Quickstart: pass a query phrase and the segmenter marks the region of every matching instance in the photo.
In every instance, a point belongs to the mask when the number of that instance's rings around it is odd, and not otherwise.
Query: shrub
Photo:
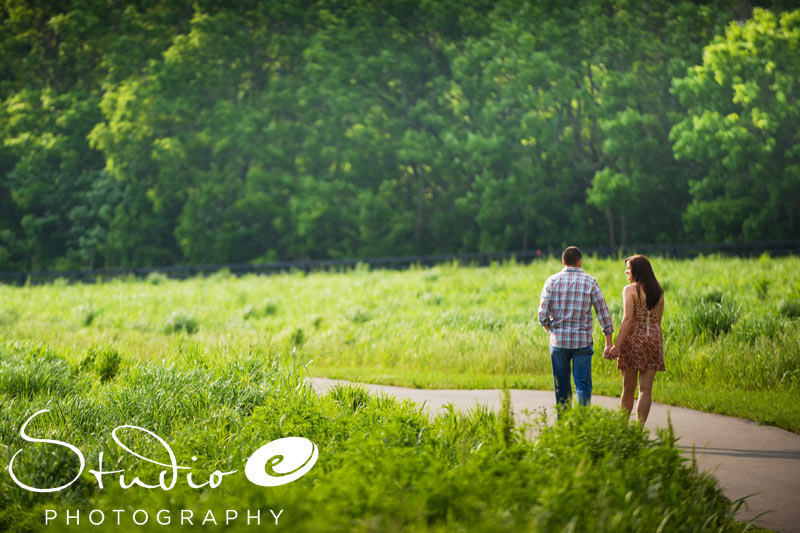
[[[700,301],[714,303],[722,303],[725,298],[725,294],[721,290],[717,289],[708,289],[702,293],[699,299]]]
[[[79,371],[93,370],[100,378],[102,382],[110,381],[117,375],[122,359],[119,353],[114,349],[109,347],[103,348],[96,346],[92,346],[89,350],[87,354],[82,360],[78,367]]]
[[[85,327],[89,327],[95,319],[101,312],[100,310],[95,308],[90,305],[81,305],[77,310],[80,317],[81,324]]]
[[[303,328],[297,327],[293,332],[290,338],[290,342],[291,346],[296,347],[302,346],[305,342],[306,338]]]
[[[694,336],[699,336],[707,334],[713,337],[721,334],[728,333],[737,319],[738,313],[738,308],[734,307],[728,300],[720,297],[719,301],[716,301],[716,294],[712,292],[711,299],[702,298],[694,304],[689,315],[689,324],[690,330]]]
[[[251,305],[245,306],[243,310],[243,316],[245,320],[261,318],[265,316],[272,316],[277,314],[279,307],[278,303],[272,300],[267,300],[260,309]]]
[[[165,326],[165,333],[173,333],[184,332],[188,334],[193,334],[198,330],[199,326],[197,319],[192,315],[184,310],[176,310],[168,317]]]
[[[66,360],[56,355],[49,348],[23,349],[15,353],[6,353],[5,349],[0,350],[0,391],[11,396],[30,398],[38,394],[61,395],[74,390],[76,384],[72,370]]]
[[[345,409],[354,412],[367,406],[371,397],[367,391],[363,386],[348,384],[336,384],[327,393],[329,398]]]
[[[789,318],[796,318],[800,317],[800,299],[794,298],[788,299],[782,299],[778,302],[777,307],[779,313]]]
[[[242,316],[244,320],[248,320],[252,318],[256,318],[259,316],[258,315],[255,309],[252,305],[246,305],[242,310]]]
[[[364,308],[358,307],[351,311],[349,315],[350,321],[354,323],[359,324],[365,323],[371,320],[371,316]]]
[[[110,347],[101,351],[98,356],[95,363],[95,369],[102,382],[110,381],[117,375],[122,359],[119,353]]]
[[[439,294],[434,292],[427,291],[423,292],[417,292],[418,297],[422,300],[422,302],[428,305],[441,305],[443,301],[443,297]]]
[[[149,273],[146,277],[146,281],[152,285],[160,285],[168,280],[167,274],[160,272],[154,271]]]
[[[753,286],[755,291],[759,299],[765,299],[768,294],[771,282],[769,278],[763,277],[753,280]]]
[[[227,280],[233,277],[231,272],[229,268],[223,266],[223,268],[215,272],[207,278],[211,281],[220,281]]]
[[[761,316],[751,316],[743,319],[739,319],[732,330],[732,334],[736,336],[738,341],[743,340],[751,344],[760,337],[769,338],[776,337],[782,330],[784,320],[774,314],[768,314]]]
[[[263,309],[263,314],[266,316],[271,316],[277,314],[279,307],[278,303],[271,300],[265,302]]]
[[[434,283],[438,281],[440,277],[440,273],[437,271],[429,271],[422,274],[422,279],[427,283]]]

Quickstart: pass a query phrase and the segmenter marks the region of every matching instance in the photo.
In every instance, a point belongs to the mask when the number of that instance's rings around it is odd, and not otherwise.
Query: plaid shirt
[[[542,290],[538,314],[538,322],[550,330],[550,343],[555,347],[575,349],[593,345],[591,305],[595,308],[598,319],[602,327],[603,333],[607,335],[613,333],[613,326],[605,300],[596,280],[578,267],[566,266],[560,272],[547,279]]]

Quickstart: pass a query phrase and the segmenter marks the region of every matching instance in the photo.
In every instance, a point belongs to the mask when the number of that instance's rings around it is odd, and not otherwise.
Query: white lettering
[[[148,514],[145,510],[139,509],[133,512],[133,520],[136,525],[142,525],[146,524],[149,518]],[[143,513],[144,515],[144,520],[141,522],[137,521],[136,517],[138,513]]]
[[[251,455],[245,466],[245,474],[248,480],[257,485],[267,487],[279,486],[295,481],[307,473],[316,463],[319,454],[317,446],[309,440],[301,437],[286,437],[271,442],[263,446]],[[268,468],[271,474],[267,472]]]
[[[89,522],[93,525],[101,525],[104,521],[104,515],[103,511],[98,509],[95,509],[89,512]],[[95,512],[100,514],[100,520],[96,523],[92,518]]]
[[[192,488],[196,488],[194,489],[200,488],[206,485],[207,483],[208,482],[201,484],[195,484],[192,478],[192,473],[188,473],[187,476],[187,484]]]
[[[208,510],[207,513],[204,518],[202,525],[204,525],[209,521],[214,523],[214,525],[217,525],[217,522],[211,510]]]
[[[211,488],[217,488],[221,483],[223,476],[232,474],[238,471],[237,470],[226,472],[222,472],[216,469],[205,483],[199,484],[194,483],[191,472],[187,474],[187,481],[188,485],[192,488],[201,488],[209,484]]]
[[[155,513],[155,521],[162,526],[170,525],[172,521],[172,511],[168,509],[161,509],[157,511],[149,511],[145,509],[137,509],[132,512],[131,519],[135,525],[140,526],[148,524],[151,512]],[[105,513],[110,512],[116,514],[116,524],[121,526],[121,514],[126,511],[122,509],[115,509],[109,510],[93,509],[88,512],[88,522],[94,526],[104,525],[106,517]],[[79,526],[82,509],[66,509],[66,526]],[[260,526],[262,509],[246,509],[247,526],[252,524]],[[194,511],[189,509],[180,509],[180,526],[188,525],[193,526]],[[212,524],[216,526],[220,525],[213,510],[207,509],[200,525]],[[224,525],[229,526],[238,519],[240,512],[234,509],[226,509]],[[56,509],[45,509],[45,525],[58,519],[59,513]],[[268,510],[274,520],[275,525],[279,526],[279,520],[284,513],[284,509]]]
[[[211,475],[209,479],[209,483],[211,488],[217,488],[221,484],[223,476],[232,474],[237,471],[223,472],[219,470],[215,470]]]
[[[104,452],[98,452],[98,468],[88,470],[94,477],[100,490],[104,488],[104,476],[118,474],[120,487],[125,490],[135,486],[147,489],[161,488],[166,491],[171,490],[176,485],[180,470],[190,470],[190,467],[179,465],[173,451],[167,442],[155,433],[144,428],[131,425],[121,425],[112,430],[111,435],[116,444],[124,451],[136,458],[164,468],[159,474],[157,484],[147,484],[137,476],[127,481],[123,469],[106,471],[103,467]],[[287,484],[300,478],[312,469],[319,457],[319,451],[316,445],[309,440],[301,437],[286,437],[271,442],[261,447],[248,458],[245,467],[245,475],[250,482],[259,486],[272,487]],[[70,482],[58,487],[39,488],[27,485],[18,478],[14,470],[14,463],[17,457],[25,449],[20,449],[12,456],[8,466],[9,474],[14,482],[22,488],[34,492],[57,492],[69,487],[80,477],[86,466],[85,458],[79,449],[71,444],[57,440],[32,437],[26,433],[27,427],[36,416],[50,411],[46,409],[35,412],[25,421],[19,431],[23,440],[33,443],[53,444],[67,448],[77,456],[80,464],[76,475]],[[156,439],[169,458],[168,462],[161,462],[144,456],[124,444],[117,433],[122,429],[134,430]],[[205,487],[216,488],[220,486],[225,476],[233,474],[238,470],[228,471],[215,470],[204,483],[197,483],[193,480],[191,472],[186,473],[186,480],[189,487],[197,489]],[[50,510],[45,514],[46,524],[58,516],[56,510]],[[117,515],[117,525],[120,525],[120,514],[125,510],[113,510]],[[260,510],[258,516],[248,515],[248,521],[252,518],[260,521]],[[192,514],[185,520],[183,513],[181,521],[188,520],[191,525]],[[197,456],[192,456],[192,461],[197,461]],[[77,517],[69,516],[77,521]],[[54,513],[51,518],[50,511]]]
[[[161,525],[169,525],[171,520],[169,511],[165,509],[161,509],[157,514],[157,522]],[[162,513],[166,515],[166,520],[162,522]]]
[[[98,470],[89,469],[89,473],[95,476],[99,488],[103,489],[104,487],[102,479],[102,476],[108,474],[120,473],[125,470],[104,471],[102,470],[103,456],[102,450],[98,455]]]
[[[117,444],[125,451],[142,460],[161,466],[169,468],[172,472],[172,477],[169,484],[165,483],[166,470],[162,470],[159,476],[159,485],[149,485],[143,482],[136,476],[131,483],[125,487],[124,476],[120,476],[120,484],[124,490],[134,485],[138,485],[144,488],[156,488],[160,486],[163,490],[169,490],[173,488],[177,480],[178,469],[188,469],[189,467],[178,466],[175,456],[170,446],[159,436],[153,432],[146,429],[130,425],[122,425],[112,430],[112,437]],[[161,463],[141,455],[124,445],[117,436],[117,430],[127,428],[141,431],[153,437],[162,445],[169,455],[170,460],[170,464]]]
[[[28,436],[25,432],[25,429],[32,419],[42,413],[50,412],[46,409],[37,412],[30,416],[23,424],[20,430],[20,434],[23,439],[28,442],[53,444],[66,447],[78,456],[80,463],[80,467],[75,477],[68,483],[59,487],[41,489],[29,486],[21,482],[14,473],[13,468],[14,461],[18,454],[22,452],[22,449],[18,450],[11,459],[8,466],[9,474],[14,482],[22,488],[30,491],[43,493],[50,492],[56,492],[68,487],[74,483],[79,478],[85,467],[85,458],[78,448],[68,443],[56,440],[48,439],[39,439]]]

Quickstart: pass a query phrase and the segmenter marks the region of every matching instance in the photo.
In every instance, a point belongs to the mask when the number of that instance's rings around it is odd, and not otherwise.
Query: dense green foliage
[[[258,350],[290,354],[316,375],[371,382],[435,388],[501,388],[553,388],[547,334],[535,321],[539,295],[545,279],[562,267],[550,259],[523,266],[511,263],[484,268],[449,266],[403,272],[371,271],[363,267],[346,273],[290,274],[236,278],[225,272],[203,279],[176,281],[153,276],[148,281],[120,280],[96,285],[0,286],[0,337],[43,344],[66,356],[76,366],[87,358],[104,369],[98,375],[114,375],[136,359],[167,360],[180,353],[203,359]],[[664,322],[666,372],[656,376],[654,400],[747,418],[800,432],[800,261],[796,258],[763,258],[755,260],[710,258],[682,261],[653,258],[653,267],[666,293]],[[617,329],[621,318],[621,294],[625,281],[623,261],[585,259],[585,269],[599,280]],[[593,368],[594,389],[597,394],[618,395],[622,384],[615,363],[603,360],[597,348]],[[595,322],[595,347],[602,347],[603,335]]]
[[[321,398],[304,382],[300,366],[274,354],[257,350],[234,356],[217,352],[218,358],[175,354],[165,362],[128,360],[122,371],[108,381],[99,379],[91,364],[74,366],[53,351],[24,343],[6,342],[0,345],[0,461],[4,465],[21,448],[13,469],[28,484],[38,487],[61,486],[76,477],[77,457],[63,446],[26,444],[19,436],[20,425],[35,411],[50,408],[26,429],[31,436],[67,441],[82,450],[89,468],[97,468],[98,454],[104,451],[104,470],[119,470],[155,485],[161,468],[123,452],[110,435],[115,427],[128,424],[155,431],[172,448],[180,465],[195,457],[190,469],[196,483],[207,479],[212,470],[233,471],[217,488],[189,489],[183,474],[172,490],[135,488],[120,491],[117,476],[105,475],[102,490],[86,471],[73,485],[58,493],[36,494],[18,488],[5,470],[0,473],[0,528],[4,531],[76,531],[75,521],[66,527],[66,514],[82,510],[81,527],[86,528],[90,509],[104,511],[106,528],[117,527],[112,509],[122,509],[121,530],[154,531],[180,530],[180,510],[193,510],[196,527],[209,510],[217,516],[218,528],[206,523],[202,530],[251,531],[244,520],[248,511],[262,511],[262,528],[274,528],[268,510],[281,511],[278,531],[549,531],[570,529],[586,531],[697,531],[741,529],[731,518],[736,507],[726,500],[710,475],[701,474],[680,453],[669,431],[652,440],[621,414],[597,408],[569,412],[555,425],[538,424],[536,439],[525,438],[526,427],[513,428],[513,417],[477,408],[466,414],[451,410],[432,419],[411,404],[367,394],[362,388],[337,387]],[[264,488],[250,484],[241,473],[248,456],[263,444],[285,436],[303,436],[319,446],[319,461],[305,477],[282,487]],[[153,439],[122,433],[123,442],[145,457],[167,462],[165,449]],[[133,526],[132,513],[139,508],[151,514],[146,527]],[[223,519],[228,508],[240,513],[232,528],[225,528]],[[172,528],[156,524],[156,512],[167,510]],[[44,526],[45,508],[58,511],[58,519]]]
[[[650,0],[646,2],[591,0],[581,2],[450,0],[243,2],[169,1],[4,1],[0,15],[0,270],[262,261],[277,258],[327,258],[445,252],[535,249],[575,242],[591,245],[795,237],[800,231],[800,187],[798,53],[800,11],[784,11],[792,2]]]

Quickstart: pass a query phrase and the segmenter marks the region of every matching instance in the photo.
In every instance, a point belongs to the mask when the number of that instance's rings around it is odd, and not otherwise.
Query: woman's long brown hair
[[[646,304],[649,309],[653,309],[659,302],[664,291],[661,287],[656,278],[649,260],[644,255],[634,255],[625,260],[630,266],[631,274],[633,281],[637,283],[637,292],[642,288],[646,296]]]

